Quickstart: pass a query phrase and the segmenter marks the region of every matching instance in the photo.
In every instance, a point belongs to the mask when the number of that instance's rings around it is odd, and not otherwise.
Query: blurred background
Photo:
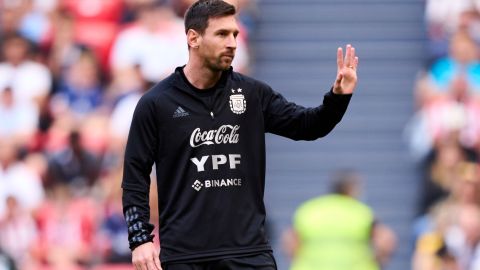
[[[268,230],[280,270],[288,269],[290,262],[282,247],[281,234],[290,227],[295,210],[303,201],[327,193],[332,173],[345,168],[357,171],[362,177],[362,201],[371,206],[377,219],[391,227],[397,236],[397,249],[385,269],[394,270],[480,269],[480,181],[478,155],[480,150],[480,0],[237,0],[242,31],[239,37],[234,69],[264,81],[292,101],[307,106],[317,106],[334,80],[336,72],[336,48],[350,43],[354,45],[360,58],[359,85],[343,121],[326,138],[313,142],[295,142],[267,134],[267,179],[266,196]],[[175,67],[185,64],[188,56],[181,17],[192,0],[0,0],[0,269],[131,269],[126,229],[121,208],[121,181],[123,152],[133,111],[140,96],[154,84],[172,72]],[[156,193],[151,193],[152,223],[158,224]]]

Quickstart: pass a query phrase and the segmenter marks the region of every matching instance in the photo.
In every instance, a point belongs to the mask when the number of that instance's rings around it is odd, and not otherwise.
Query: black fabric
[[[132,250],[144,243],[149,242],[153,242],[154,235],[152,233],[154,227],[152,224],[144,222],[145,218],[149,218],[142,216],[148,211],[139,211],[136,206],[132,206],[125,210],[124,215],[126,221],[128,225],[129,239],[129,248]],[[135,193],[130,193],[130,195],[139,195],[137,192]]]
[[[127,221],[129,228],[135,228],[134,223],[148,224],[149,218],[148,192],[150,185],[150,173],[154,162],[156,167],[159,204],[161,255],[161,262],[173,262],[250,254],[272,250],[265,235],[265,207],[263,202],[265,179],[265,133],[269,132],[297,140],[311,140],[327,135],[341,119],[352,95],[335,95],[330,91],[324,97],[323,105],[313,108],[305,108],[289,102],[265,84],[230,70],[225,71],[215,89],[210,89],[208,98],[188,83],[179,68],[174,73],[151,89],[140,99],[134,114],[126,148],[122,188],[124,213],[135,206],[137,213],[134,220]],[[129,231],[129,240],[138,239],[148,231]]]
[[[162,269],[165,270],[277,270],[277,266],[275,260],[273,256],[269,251],[264,253],[247,256],[226,258],[210,261],[198,262],[182,263],[162,264]]]

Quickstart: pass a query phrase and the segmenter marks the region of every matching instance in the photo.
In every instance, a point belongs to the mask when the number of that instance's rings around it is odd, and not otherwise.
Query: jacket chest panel
[[[248,106],[248,98],[245,94],[232,90],[220,94],[209,102],[208,98],[204,99],[182,97],[173,99],[162,109],[164,122],[162,124],[162,132],[165,139],[164,144],[171,152],[175,149],[186,147],[190,148],[191,150],[198,149],[208,146],[219,146],[234,145],[239,143],[241,134],[245,132],[249,123],[255,122],[249,117],[253,117]]]

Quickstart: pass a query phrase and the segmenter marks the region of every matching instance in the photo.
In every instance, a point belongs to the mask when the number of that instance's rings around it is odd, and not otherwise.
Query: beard
[[[228,70],[231,66],[234,58],[234,54],[230,54],[226,55],[225,54],[221,54],[221,55],[212,60],[206,59],[206,66],[211,70],[216,72]]]

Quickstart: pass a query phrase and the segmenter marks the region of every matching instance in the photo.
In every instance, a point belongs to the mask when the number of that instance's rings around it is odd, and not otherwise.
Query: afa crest
[[[242,90],[240,87],[238,90],[235,91],[235,90],[232,89],[232,93],[235,93],[230,96],[230,102],[229,100],[230,107],[233,113],[237,114],[241,114],[245,112],[246,110],[246,102],[245,98],[243,94],[241,94]],[[235,94],[236,91],[238,92],[239,93]]]

